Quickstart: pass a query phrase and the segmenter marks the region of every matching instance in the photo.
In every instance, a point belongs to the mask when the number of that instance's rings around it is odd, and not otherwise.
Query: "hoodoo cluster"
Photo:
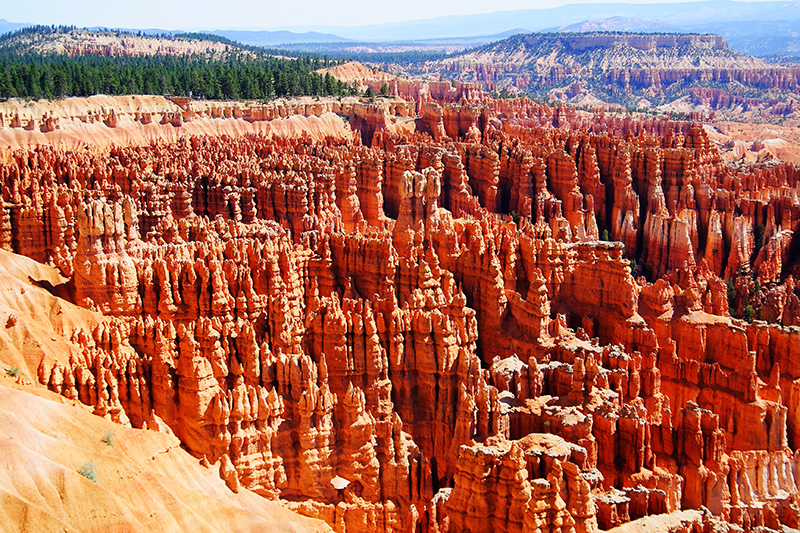
[[[201,135],[134,145],[75,151],[45,146],[15,152],[0,167],[0,247],[58,267],[70,281],[61,295],[101,315],[95,327],[62,330],[68,349],[57,353],[27,352],[24,371],[57,393],[93,407],[96,414],[137,427],[170,429],[193,455],[219,467],[229,487],[284,500],[292,510],[325,520],[338,531],[592,532],[650,515],[706,508],[687,517],[686,530],[730,523],[746,528],[797,526],[800,473],[800,308],[796,233],[800,222],[800,170],[790,165],[729,167],[699,125],[547,107],[524,100],[418,101],[414,129],[389,129],[385,108],[374,103],[349,121],[362,135],[290,138],[272,134]]]

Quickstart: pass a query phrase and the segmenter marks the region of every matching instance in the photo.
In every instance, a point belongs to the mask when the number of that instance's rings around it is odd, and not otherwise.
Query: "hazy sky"
[[[360,0],[345,2],[326,0],[126,0],[0,0],[0,17],[12,22],[136,28],[185,29],[251,28],[279,28],[295,26],[316,26],[329,25],[348,26],[407,21],[446,15],[486,13],[505,10],[547,8],[572,3],[609,3],[615,0],[446,0],[433,2],[429,0]],[[663,3],[671,0],[628,0],[628,3]]]

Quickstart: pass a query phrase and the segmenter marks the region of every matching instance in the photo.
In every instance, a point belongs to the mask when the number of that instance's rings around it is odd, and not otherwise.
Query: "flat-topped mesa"
[[[566,44],[571,48],[578,51],[598,47],[608,47],[616,45],[625,45],[638,50],[654,50],[658,48],[676,48],[686,46],[711,50],[728,50],[728,44],[720,35],[698,34],[680,34],[660,33],[648,34],[605,32],[598,32],[594,33],[577,33],[555,34]]]
[[[640,105],[642,101],[657,105],[687,101],[697,105],[689,115],[698,120],[714,116],[715,109],[728,116],[742,116],[747,122],[756,116],[796,115],[796,106],[791,105],[800,77],[800,69],[792,65],[784,66],[732,50],[720,35],[607,32],[564,32],[560,33],[523,33],[444,57],[410,65],[406,70],[412,73],[429,76],[435,72],[448,79],[479,84],[486,91],[506,90],[550,100],[557,99],[580,105],[589,100],[625,105]]]

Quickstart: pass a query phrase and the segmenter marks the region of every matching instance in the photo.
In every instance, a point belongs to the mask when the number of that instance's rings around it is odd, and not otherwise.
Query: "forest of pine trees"
[[[223,60],[210,60],[204,56],[167,56],[119,57],[46,55],[0,48],[0,97],[56,98],[70,96],[145,94],[181,96],[210,99],[269,99],[277,97],[306,95],[317,96],[335,96],[356,94],[357,88],[337,80],[328,74],[320,75],[315,70],[335,64],[329,60],[311,56],[300,56],[296,58],[281,58],[250,50],[233,53]]]

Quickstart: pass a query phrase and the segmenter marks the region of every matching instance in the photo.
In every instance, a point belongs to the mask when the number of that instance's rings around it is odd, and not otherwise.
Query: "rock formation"
[[[603,102],[635,108],[663,105],[676,112],[688,113],[691,118],[725,116],[736,119],[757,117],[775,123],[789,117],[795,127],[798,116],[800,70],[795,63],[780,64],[734,51],[719,35],[652,33],[633,33],[609,31],[522,33],[474,48],[451,54],[447,57],[407,63],[401,68],[404,73],[429,78],[434,74],[452,81],[454,85],[532,96],[550,101],[555,100],[590,106]],[[348,80],[355,69],[337,67],[343,72],[332,74]],[[462,98],[470,99],[471,89]],[[364,73],[364,80],[374,77]]]
[[[97,312],[93,326],[58,325],[67,349],[22,361],[22,370],[53,391],[88,405],[99,415],[137,428],[170,429],[192,455],[215,466],[229,488],[281,499],[295,512],[324,520],[337,531],[597,531],[665,512],[689,529],[726,523],[749,529],[797,525],[800,353],[798,261],[794,237],[800,223],[800,170],[790,165],[726,167],[703,129],[691,123],[581,113],[522,100],[430,100],[389,107],[363,105],[357,135],[206,135],[77,151],[43,146],[14,152],[0,167],[0,246],[58,267],[69,283],[48,285],[55,295]],[[390,127],[396,109],[419,111],[413,132]],[[17,328],[9,313],[5,330]]]

